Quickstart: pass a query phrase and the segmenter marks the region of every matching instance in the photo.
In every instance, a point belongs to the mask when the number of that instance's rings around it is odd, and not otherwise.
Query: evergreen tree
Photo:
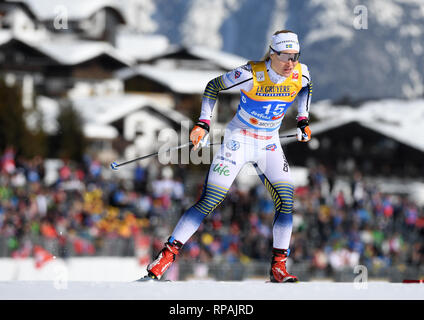
[[[26,111],[22,104],[21,86],[8,86],[2,77],[0,80],[0,152],[9,146],[13,146],[18,154],[27,157],[32,157],[38,155],[44,156],[46,148],[45,144],[46,142],[44,133],[41,127],[40,127],[34,132],[29,129],[26,123],[25,118]]]
[[[83,131],[83,120],[77,111],[69,101],[63,103],[57,119],[58,125],[58,131],[56,135],[52,137],[52,142],[50,147],[56,157],[78,161],[82,161],[87,143]]]

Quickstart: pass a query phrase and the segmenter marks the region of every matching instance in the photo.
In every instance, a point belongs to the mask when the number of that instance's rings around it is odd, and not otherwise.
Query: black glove
[[[311,138],[311,131],[309,127],[308,119],[303,119],[297,122],[297,140],[303,142],[308,142]]]

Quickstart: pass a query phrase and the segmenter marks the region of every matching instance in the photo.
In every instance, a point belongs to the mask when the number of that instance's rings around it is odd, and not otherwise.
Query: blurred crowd
[[[57,178],[47,184],[45,160],[38,157],[31,159],[21,159],[15,156],[13,149],[6,149],[1,158],[0,193],[0,256],[24,257],[31,256],[34,245],[41,245],[58,257],[111,255],[118,256],[149,255],[143,258],[145,263],[154,257],[161,248],[181,215],[200,196],[203,179],[190,179],[188,166],[165,167],[154,161],[145,167],[139,164],[133,168],[131,179],[119,179],[117,175],[104,175],[109,169],[95,159],[86,156],[81,164],[63,160],[57,170]],[[419,266],[424,264],[424,210],[405,195],[382,193],[371,180],[366,180],[359,171],[350,177],[341,177],[328,172],[328,168],[319,165],[309,168],[308,184],[296,187],[290,260],[295,263],[307,263],[310,270],[327,274],[348,267],[352,268],[359,264],[372,268],[384,268],[392,266]],[[239,188],[236,181],[223,202],[212,215],[206,218],[197,233],[186,243],[179,259],[190,262],[234,262],[246,264],[252,261],[269,261],[272,245],[272,225],[274,217],[274,205],[265,187],[260,184],[246,190]]]
[[[404,195],[396,194],[382,194],[374,182],[366,181],[358,171],[352,177],[335,179],[323,165],[309,169],[308,184],[295,188],[295,202],[293,220],[293,231],[290,248],[291,252],[290,257],[293,263],[307,263],[309,271],[314,271],[316,275],[325,276],[347,268],[351,269],[358,265],[364,265],[371,270],[378,270],[392,267],[403,268],[424,266],[424,209]],[[196,234],[187,245],[186,254],[193,258],[248,262],[252,260],[269,261],[272,244],[272,224],[274,217],[274,207],[265,187],[258,185],[247,192],[241,192],[235,185],[230,191],[225,201],[201,227],[201,233]]]

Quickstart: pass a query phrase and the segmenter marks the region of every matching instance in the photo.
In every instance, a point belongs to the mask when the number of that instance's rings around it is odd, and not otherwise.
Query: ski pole
[[[191,141],[189,142],[179,146],[173,147],[161,152],[157,151],[157,152],[142,156],[120,163],[112,162],[110,165],[112,170],[118,170],[118,167],[120,167],[134,162],[137,161],[145,159],[164,153],[171,151],[180,149],[188,146],[192,146],[193,144]],[[289,135],[285,135],[279,136],[280,139],[283,138],[295,137],[296,135],[297,134],[293,134]],[[207,144],[207,146],[218,145],[223,144],[221,143],[209,143],[211,144]]]
[[[162,152],[156,151],[158,152],[153,153],[143,156],[138,157],[131,160],[126,161],[121,163],[112,162],[111,165],[110,164],[112,170],[118,170],[118,167],[126,165],[134,162],[137,161],[149,158],[153,156],[159,155],[161,153],[165,153],[170,151],[177,150],[183,148],[187,146],[192,146],[193,144],[191,141],[182,145],[170,148]]]
[[[298,135],[296,134],[292,134],[288,135],[283,135],[279,136],[280,139],[285,138],[295,137]]]

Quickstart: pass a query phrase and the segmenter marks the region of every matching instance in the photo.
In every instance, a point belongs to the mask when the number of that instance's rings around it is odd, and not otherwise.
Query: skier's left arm
[[[312,83],[309,71],[306,65],[302,64],[302,88],[299,92],[297,97],[298,101],[297,124],[297,137],[298,141],[305,142],[309,141],[311,138],[311,131],[309,127],[309,109],[311,100],[312,92]]]

